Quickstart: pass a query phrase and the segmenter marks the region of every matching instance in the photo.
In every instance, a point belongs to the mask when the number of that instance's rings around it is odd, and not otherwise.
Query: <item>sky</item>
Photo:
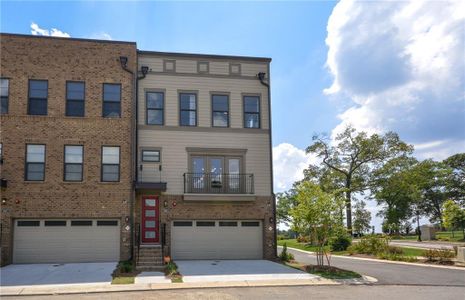
[[[136,41],[139,49],[145,50],[271,57],[273,150],[275,193],[291,188],[293,182],[302,178],[302,170],[316,159],[306,154],[305,150],[315,133],[325,133],[333,136],[348,124],[371,133],[381,133],[391,130],[396,131],[403,140],[415,146],[415,156],[421,159],[430,158],[441,160],[452,154],[465,151],[465,1],[343,1],[337,2],[328,1],[244,2],[179,2],[129,1],[18,2],[0,1],[0,32]],[[372,201],[367,204],[374,217],[377,211],[376,204]],[[374,218],[373,223],[379,230],[380,218]]]

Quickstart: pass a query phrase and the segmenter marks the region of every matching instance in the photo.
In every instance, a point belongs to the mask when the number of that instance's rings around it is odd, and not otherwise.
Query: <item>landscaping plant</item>
[[[347,234],[343,233],[340,233],[330,238],[329,244],[332,251],[346,251],[349,246],[351,245],[352,241],[351,237]]]
[[[281,261],[286,262],[293,261],[294,259],[294,258],[293,254],[288,252],[287,249],[287,243],[284,243],[282,252],[280,253],[279,257]]]

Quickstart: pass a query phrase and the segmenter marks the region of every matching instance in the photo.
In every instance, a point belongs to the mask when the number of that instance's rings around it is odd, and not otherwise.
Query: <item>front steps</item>
[[[136,265],[136,269],[142,271],[157,271],[164,272],[164,265],[163,260],[162,249],[160,245],[151,245],[149,246],[145,245],[141,245],[136,251],[138,252],[137,256]]]

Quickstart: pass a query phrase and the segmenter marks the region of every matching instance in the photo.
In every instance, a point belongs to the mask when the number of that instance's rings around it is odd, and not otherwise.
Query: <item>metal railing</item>
[[[254,178],[253,174],[228,174],[206,173],[184,173],[184,193],[222,194],[254,194]]]

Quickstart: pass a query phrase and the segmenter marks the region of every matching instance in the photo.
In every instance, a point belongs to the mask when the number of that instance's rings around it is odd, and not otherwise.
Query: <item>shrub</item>
[[[170,276],[178,273],[178,268],[176,264],[172,261],[170,261],[170,262],[166,264],[165,269],[165,274]]]
[[[280,234],[277,235],[277,240],[283,240],[287,238],[283,235],[281,234]]]
[[[354,253],[367,254],[376,255],[380,253],[384,253],[389,252],[388,248],[389,238],[386,236],[367,235],[361,238],[361,239],[358,243],[354,243],[349,252],[351,251]]]
[[[118,267],[119,274],[120,273],[131,273],[133,270],[133,266],[132,261],[128,261],[130,260],[126,261],[123,261],[119,262]]]
[[[297,237],[297,242],[302,243],[309,243],[310,240],[309,237],[305,236],[301,236],[301,235]]]
[[[288,252],[287,249],[287,243],[284,243],[282,252],[280,253],[279,257],[281,261],[288,262],[294,260],[294,258],[293,254]]]
[[[428,249],[424,251],[424,255],[427,259],[429,261],[438,261],[442,263],[443,262],[450,262],[455,256],[455,252],[447,249]]]
[[[415,262],[419,260],[415,257],[411,257],[402,255],[395,253],[386,253],[382,252],[384,253],[379,253],[376,258],[383,259],[394,261]]]
[[[331,238],[329,242],[330,246],[332,251],[344,251],[348,249],[352,242],[351,238],[347,235],[346,234],[342,234]]]
[[[388,246],[387,251],[388,254],[398,255],[402,255],[403,253],[403,251],[401,247],[392,246]]]

